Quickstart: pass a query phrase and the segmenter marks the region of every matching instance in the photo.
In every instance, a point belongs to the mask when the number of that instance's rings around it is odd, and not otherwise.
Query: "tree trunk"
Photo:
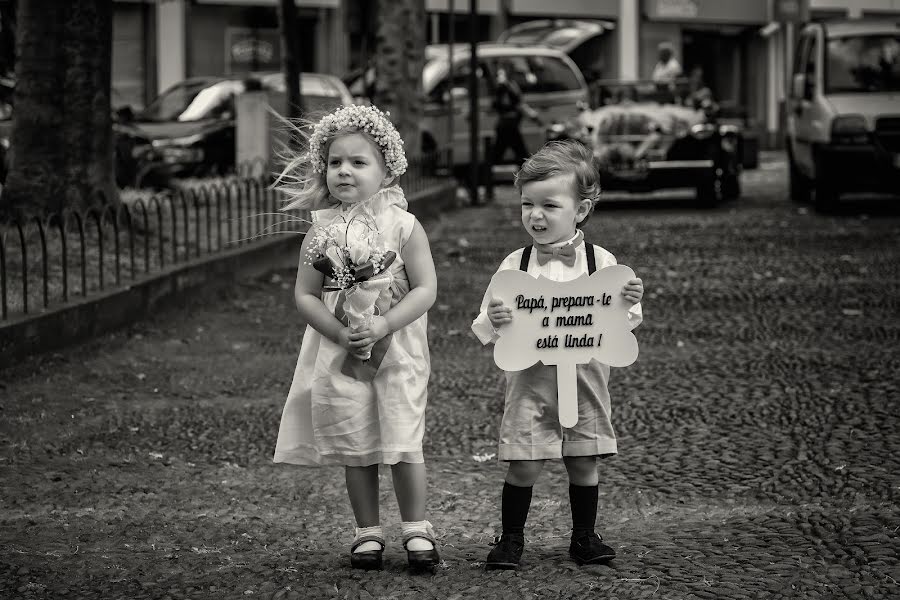
[[[297,14],[295,0],[280,0],[280,21],[282,36],[284,44],[283,69],[286,87],[287,117],[293,119],[301,117],[303,112],[300,77],[300,56],[297,26]]]
[[[0,212],[8,215],[58,212],[67,207],[83,209],[94,204],[117,201],[114,171],[110,94],[111,82],[112,0],[21,0],[18,9],[15,109],[11,140],[11,160],[7,184],[0,199]]]
[[[375,99],[375,105],[382,110],[390,112],[390,118],[403,138],[408,158],[418,155],[421,145],[419,126],[423,115],[423,105],[421,79],[423,65],[426,29],[426,17],[424,0],[391,0],[378,2],[378,27],[376,39],[375,62],[377,76]]]

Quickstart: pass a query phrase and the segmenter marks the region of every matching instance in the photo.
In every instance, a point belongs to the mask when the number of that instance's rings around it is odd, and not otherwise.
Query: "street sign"
[[[773,0],[773,8],[772,21],[787,23],[803,23],[809,20],[809,0]]]

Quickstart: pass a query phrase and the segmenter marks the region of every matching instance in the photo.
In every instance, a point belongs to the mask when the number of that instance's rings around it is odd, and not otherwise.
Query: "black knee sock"
[[[594,533],[594,527],[597,513],[598,503],[598,485],[590,486],[578,486],[570,483],[569,490],[573,527],[573,538],[586,534]]]
[[[518,487],[505,482],[503,487],[502,498],[502,524],[503,534],[524,535],[524,528],[531,503],[533,487]]]

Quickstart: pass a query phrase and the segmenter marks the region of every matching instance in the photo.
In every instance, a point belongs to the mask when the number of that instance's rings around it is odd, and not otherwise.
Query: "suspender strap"
[[[532,246],[529,245],[524,248],[521,258],[519,269],[526,272],[528,267],[532,250]]]
[[[589,243],[585,242],[585,248],[588,270],[588,275],[593,274],[596,270],[596,264],[595,249],[593,245]]]

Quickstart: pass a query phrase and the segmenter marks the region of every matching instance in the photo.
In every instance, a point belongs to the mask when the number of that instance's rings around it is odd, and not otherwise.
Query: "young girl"
[[[547,459],[562,459],[567,470],[573,527],[569,553],[578,564],[602,563],[615,557],[615,553],[594,530],[598,500],[597,458],[614,455],[617,451],[615,434],[610,420],[609,367],[594,360],[577,368],[578,422],[569,430],[559,426],[556,368],[538,363],[520,372],[506,372],[506,402],[500,429],[499,458],[509,463],[501,498],[502,536],[487,557],[486,568],[517,568],[524,546],[524,528],[532,497],[532,489]],[[586,242],[580,228],[586,222],[601,191],[591,152],[577,141],[550,142],[526,161],[516,176],[515,185],[521,196],[522,223],[534,244],[515,251],[502,262],[498,270],[518,269],[556,281],[568,281],[617,263],[612,253]],[[496,341],[512,318],[511,309],[492,297],[489,288],[471,328],[483,344]],[[629,313],[632,329],[641,322],[642,281],[637,277],[627,283],[621,293],[634,305]]]
[[[385,541],[379,515],[379,464],[390,464],[402,522],[402,539],[412,569],[434,568],[440,560],[431,524],[425,520],[426,476],[422,448],[430,359],[426,336],[426,314],[436,297],[436,276],[427,237],[417,219],[409,213],[403,191],[393,183],[407,167],[401,137],[383,112],[372,106],[349,105],[337,109],[316,123],[306,152],[288,164],[276,183],[289,197],[284,209],[311,209],[313,226],[303,241],[295,290],[295,303],[307,326],[281,422],[273,461],[304,465],[344,465],[347,489],[357,526],[350,556],[352,568],[381,569]],[[379,294],[370,326],[349,327],[344,300],[351,291],[313,266],[324,240],[336,234],[338,246],[366,247],[374,257],[396,252],[396,257],[379,276],[391,279]]]

